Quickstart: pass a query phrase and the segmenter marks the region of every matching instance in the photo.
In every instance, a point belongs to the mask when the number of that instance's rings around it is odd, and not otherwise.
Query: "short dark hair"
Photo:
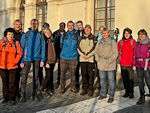
[[[147,36],[147,33],[145,29],[142,29],[138,31],[138,35],[143,34]]]
[[[88,24],[84,26],[86,27],[84,28],[88,28],[93,29],[90,27],[92,26]]]
[[[125,32],[129,32],[127,33],[132,34],[132,30],[131,29],[127,27],[127,28],[124,29],[123,34],[124,36]]]
[[[15,22],[20,22],[22,24],[21,20],[19,19],[15,19],[17,20],[14,20],[13,24],[17,23]]]
[[[69,23],[73,23],[74,26],[74,22],[71,20],[67,22],[67,26]]]
[[[6,38],[7,33],[10,32],[14,34],[15,32],[16,31],[12,28],[7,28],[6,30],[5,28],[4,35]]]
[[[30,24],[33,22],[38,22],[38,23],[40,22],[36,19],[32,19],[30,22]]]
[[[63,24],[65,26],[67,25],[63,22],[62,22],[58,25],[61,26]]]
[[[46,21],[42,26],[44,29],[51,27],[50,26]]]
[[[83,21],[79,20],[78,22],[77,20],[77,25],[79,23],[83,24]]]

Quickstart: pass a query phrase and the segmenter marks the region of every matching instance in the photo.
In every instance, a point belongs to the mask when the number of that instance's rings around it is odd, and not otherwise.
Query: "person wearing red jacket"
[[[5,38],[1,41],[0,42],[0,74],[2,79],[3,89],[3,95],[4,101],[3,99],[2,103],[7,103],[9,100],[9,102],[11,105],[15,104],[16,94],[16,86],[15,82],[16,78],[16,72],[18,67],[18,63],[20,60],[22,56],[22,50],[19,42],[14,40],[14,34],[15,32],[13,28],[7,28],[4,33]]]
[[[132,68],[133,53],[136,42],[133,38],[131,34],[132,34],[132,30],[128,28],[125,28],[123,32],[123,38],[119,41],[118,46],[119,57],[119,61],[121,68],[121,73],[123,80],[123,82],[125,90],[125,94],[122,96],[125,97],[134,98],[134,72]]]

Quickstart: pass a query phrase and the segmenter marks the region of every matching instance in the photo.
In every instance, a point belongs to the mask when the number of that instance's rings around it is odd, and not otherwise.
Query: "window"
[[[46,0],[37,0],[37,2],[36,7],[37,5],[36,12],[36,18],[38,19],[39,23],[39,30],[41,30],[41,28],[44,22],[47,22],[47,4]]]
[[[25,0],[21,0],[20,9],[20,19],[22,23],[22,27],[24,30],[24,26],[25,16],[25,10],[24,3],[25,5]]]
[[[114,30],[115,28],[114,29],[115,25],[115,0],[95,0],[95,9],[94,24],[95,27],[94,28],[95,34],[97,34],[99,30],[100,25],[101,26],[105,26],[108,27],[109,30]]]

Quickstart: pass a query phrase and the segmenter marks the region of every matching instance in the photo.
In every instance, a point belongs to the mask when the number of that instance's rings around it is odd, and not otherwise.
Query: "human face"
[[[60,24],[60,31],[64,31],[65,29],[65,25],[64,24]]]
[[[39,24],[38,21],[32,21],[30,25],[32,30],[34,31],[38,29]]]
[[[47,38],[50,38],[51,36],[51,32],[48,30],[44,33]]]
[[[14,24],[14,30],[19,32],[21,30],[22,26],[21,22],[16,21]]]
[[[91,33],[91,29],[88,27],[86,27],[85,30],[85,35],[89,36]]]
[[[10,32],[9,33],[8,31],[6,36],[8,40],[12,40],[10,39],[14,38],[14,33]]]
[[[74,24],[72,23],[68,23],[67,25],[68,31],[73,31],[74,27]]]
[[[77,25],[78,29],[79,30],[83,30],[83,24],[79,22]]]
[[[103,39],[104,38],[108,38],[109,34],[109,32],[107,31],[103,31],[102,34]]]
[[[129,32],[125,31],[124,37],[127,39],[130,38],[131,34]]]
[[[100,32],[102,35],[103,29],[104,28],[100,28],[99,30],[99,34]]]
[[[140,40],[142,40],[146,38],[146,35],[142,33],[141,32],[138,36]]]

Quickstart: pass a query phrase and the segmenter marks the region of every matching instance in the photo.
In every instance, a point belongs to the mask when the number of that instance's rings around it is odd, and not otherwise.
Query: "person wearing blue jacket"
[[[32,19],[30,23],[31,28],[28,29],[30,30],[23,34],[23,35],[20,42],[23,53],[23,55],[21,61],[20,66],[22,69],[21,89],[21,95],[20,102],[25,102],[25,93],[27,82],[28,74],[30,70],[31,64],[32,62],[33,64],[33,88],[32,99],[35,100],[39,100],[38,96],[37,95],[38,88],[39,82],[39,76],[38,78],[39,68],[42,67],[43,67],[45,60],[45,42],[43,34],[41,35],[39,31],[38,30],[39,23],[37,19]]]
[[[66,92],[65,91],[66,77],[66,73],[68,68],[70,69],[71,77],[71,87],[70,91],[75,93],[76,91],[76,77],[75,77],[78,61],[78,57],[77,46],[79,38],[80,38],[78,33],[75,29],[74,31],[74,22],[72,21],[68,21],[67,25],[68,31],[63,34],[60,39],[60,45],[62,49],[60,56],[61,59],[60,60],[61,73],[60,88],[59,92],[62,93]]]

